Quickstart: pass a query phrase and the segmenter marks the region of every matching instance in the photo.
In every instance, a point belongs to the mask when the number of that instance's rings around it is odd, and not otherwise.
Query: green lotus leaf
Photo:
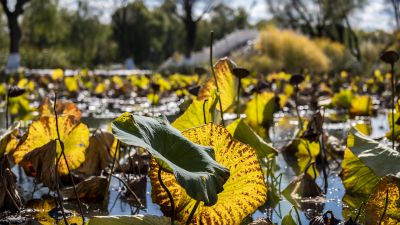
[[[256,151],[259,159],[261,159],[267,157],[273,157],[276,153],[277,155],[277,150],[273,147],[271,143],[269,143],[265,142],[262,138],[253,131],[250,126],[246,124],[246,122],[242,119],[238,119],[229,124],[226,128],[233,137],[237,139],[243,143],[247,144],[254,148]]]
[[[213,148],[200,145],[194,143],[184,136],[176,129],[172,127],[166,119],[156,119],[148,117],[133,115],[129,113],[124,113],[112,122],[112,127],[114,135],[122,142],[131,145],[144,148],[150,152],[162,169],[168,172],[173,173],[178,182],[186,191],[189,196],[197,200],[203,201],[205,205],[211,206],[217,202],[217,194],[223,191],[223,186],[229,177],[229,170],[217,163],[214,159],[214,152]]]
[[[170,218],[166,217],[150,215],[134,215],[132,216],[98,216],[90,218],[87,224],[88,225],[107,225],[111,224],[118,225],[127,225],[131,224],[140,225],[171,225]],[[180,224],[177,222],[175,222],[175,224]]]
[[[362,163],[369,167],[377,176],[382,177],[391,174],[400,177],[400,162],[399,164],[400,157],[400,153],[395,150],[388,147],[372,139],[365,136],[353,127],[350,130],[351,135],[348,140],[348,147],[352,152],[356,156],[360,159]]]

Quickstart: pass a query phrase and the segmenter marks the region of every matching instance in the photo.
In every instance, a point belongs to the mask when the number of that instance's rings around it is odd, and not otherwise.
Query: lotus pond
[[[3,128],[0,148],[2,164],[0,204],[1,214],[0,223],[10,224],[39,223],[44,224],[69,223],[82,223],[83,219],[90,224],[186,224],[341,224],[398,224],[400,210],[398,205],[400,189],[397,144],[400,129],[398,108],[392,113],[391,94],[391,75],[377,71],[370,77],[351,76],[345,72],[330,77],[281,73],[270,74],[264,77],[249,76],[248,71],[237,67],[227,58],[218,61],[210,72],[204,71],[191,75],[172,75],[95,77],[84,71],[73,76],[65,76],[58,70],[48,77],[18,75],[5,82],[0,89],[4,96],[0,124]]]

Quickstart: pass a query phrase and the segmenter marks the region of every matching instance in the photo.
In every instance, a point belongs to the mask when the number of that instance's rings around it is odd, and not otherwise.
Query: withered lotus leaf
[[[56,150],[57,140],[51,140],[50,142],[27,153],[19,164],[23,167],[27,175],[36,177],[37,181],[42,182],[53,191],[56,188],[55,175],[55,170],[56,154],[57,156]]]
[[[256,150],[234,139],[224,127],[212,124],[207,124],[202,126],[183,131],[183,135],[198,144],[211,146],[214,148],[216,161],[230,170],[231,175],[224,185],[224,190],[218,194],[218,200],[216,204],[212,206],[205,206],[201,201],[190,224],[240,224],[244,218],[253,212],[266,201],[267,188],[264,180],[264,176],[258,161]],[[162,179],[172,194],[175,204],[176,217],[181,221],[186,221],[196,201],[190,197],[178,183],[173,175],[168,173],[162,172]],[[153,201],[160,205],[162,209],[167,215],[171,213],[170,202],[165,191],[161,186],[157,178],[158,171],[158,167],[154,159],[152,160],[149,175],[152,185],[152,197]]]
[[[58,119],[59,132],[61,141],[63,141],[65,149],[64,148],[65,155],[68,161],[70,169],[73,170],[79,167],[85,161],[85,151],[89,144],[89,129],[85,124],[78,122],[74,116],[60,116]],[[56,120],[54,116],[42,116],[30,124],[27,131],[23,137],[20,143],[17,147],[13,155],[16,163],[20,163],[26,154],[49,143],[50,141],[58,139],[56,127]],[[59,165],[59,173],[64,174],[68,174],[68,170],[64,159],[62,156]],[[56,148],[57,158],[61,153],[61,145],[57,142]]]
[[[117,142],[113,134],[105,131],[98,130],[89,138],[89,146],[85,154],[85,160],[78,169],[77,168],[74,172],[81,174],[87,177],[92,176],[96,176],[100,175],[102,170],[112,163],[115,154]]]
[[[108,187],[107,177],[97,176],[93,176],[89,178],[84,180],[76,185],[76,190],[80,199],[103,199]],[[67,188],[66,188],[61,191],[61,195],[65,198],[70,199],[76,199],[76,196],[73,187],[69,187]]]

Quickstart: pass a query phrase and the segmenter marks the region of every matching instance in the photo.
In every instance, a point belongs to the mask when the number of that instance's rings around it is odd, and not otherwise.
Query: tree
[[[9,0],[1,0],[1,4],[6,15],[8,25],[10,41],[9,44],[9,55],[7,65],[7,69],[14,70],[18,68],[20,64],[19,50],[19,46],[22,35],[20,27],[18,21],[19,16],[23,14],[24,10],[24,5],[31,0],[16,0],[15,6],[13,11],[10,10],[9,5]]]
[[[269,10],[280,25],[294,29],[299,29],[311,37],[327,37],[333,40],[347,45],[353,55],[360,61],[361,55],[359,48],[358,39],[349,22],[349,15],[356,9],[361,7],[365,4],[366,0],[339,0],[335,1],[327,0],[281,0],[283,1],[266,0]]]
[[[196,18],[194,11],[195,4],[200,2],[203,0],[179,0],[178,3],[181,4],[182,12],[183,13],[178,13],[178,10],[175,11],[175,13],[181,20],[184,25],[186,34],[186,43],[185,56],[190,59],[191,54],[196,42],[197,28],[199,21],[203,18],[205,14],[211,10],[213,6],[213,1],[209,0],[205,2],[206,7],[204,8],[202,13],[198,16]]]

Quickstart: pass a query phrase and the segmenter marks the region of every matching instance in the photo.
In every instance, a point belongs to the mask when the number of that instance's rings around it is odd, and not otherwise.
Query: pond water
[[[111,183],[109,200],[108,205],[106,210],[96,205],[88,205],[87,216],[94,215],[129,215],[135,213],[143,214],[162,215],[158,205],[152,203],[151,196],[151,187],[149,179],[142,180],[138,186],[138,194],[146,207],[138,210],[121,197],[121,192],[123,185],[117,179],[113,178]],[[310,207],[300,212],[300,217],[303,224],[308,224],[309,219],[307,215],[314,214],[320,214],[330,209],[338,219],[342,219],[342,209],[347,206],[342,202],[345,191],[340,176],[340,165],[332,164],[329,171],[328,186],[327,193],[323,202],[309,204]],[[382,137],[389,129],[387,121],[387,111],[381,111],[376,116],[369,118],[361,118],[342,123],[330,123],[324,124],[324,130],[335,136],[340,140],[345,140],[347,136],[347,132],[352,123],[358,123],[362,121],[370,123],[372,129],[371,138],[377,138]],[[17,165],[12,169],[18,177],[18,185],[25,191],[24,194],[25,199],[30,198],[39,199],[48,194],[48,188],[35,188],[38,190],[32,195],[34,184],[33,179],[26,177],[21,169]],[[272,216],[273,222],[280,224],[282,217],[286,215],[292,207],[291,203],[282,196],[282,199],[272,211],[263,206],[252,215],[253,218]],[[278,169],[275,173],[275,177],[282,173],[281,191],[287,186],[296,174],[293,168],[292,162],[287,161],[282,153],[279,153],[276,158],[276,164]],[[279,130],[280,128],[275,126],[270,129],[269,133],[272,141],[275,145],[279,145],[289,138],[297,125],[296,121],[294,118],[285,129]],[[112,116],[99,118],[92,116],[82,118],[82,121],[92,128],[98,128],[107,129]],[[316,181],[321,187],[324,182],[323,179],[319,176]],[[66,207],[75,208],[75,202],[69,202]],[[283,114],[276,116],[276,120],[283,116],[288,116]],[[4,124],[4,120],[0,119],[0,124]],[[173,115],[168,118],[173,120]],[[4,117],[0,112],[0,118]]]

